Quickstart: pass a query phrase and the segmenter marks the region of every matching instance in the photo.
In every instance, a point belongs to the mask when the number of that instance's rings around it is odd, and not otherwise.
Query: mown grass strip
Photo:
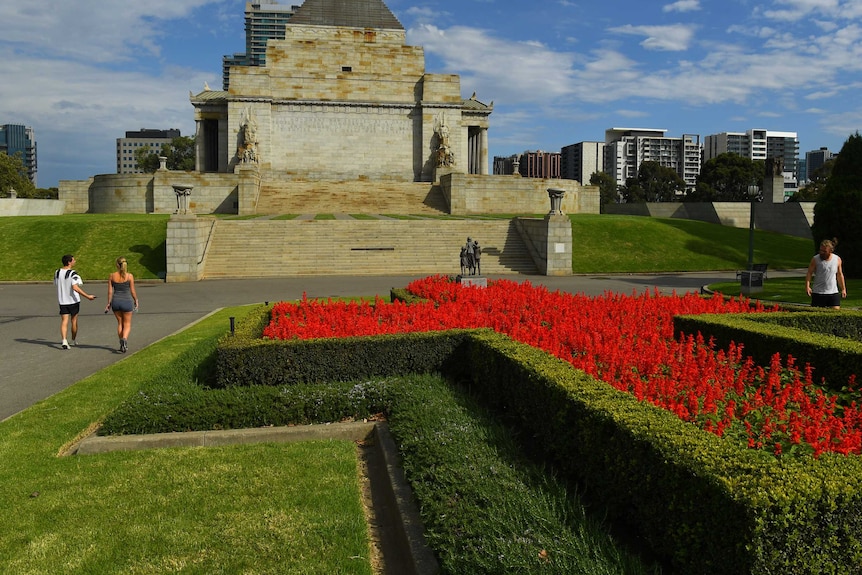
[[[0,525],[0,563],[8,573],[147,573],[170,572],[199,573],[371,573],[367,529],[359,492],[356,450],[351,442],[319,442],[285,445],[263,445],[199,449],[168,449],[89,456],[57,457],[77,435],[147,383],[186,368],[191,378],[198,362],[184,360],[185,353],[223,335],[228,316],[243,318],[243,307],[220,312],[175,336],[154,344],[0,424],[0,499],[5,503]]]

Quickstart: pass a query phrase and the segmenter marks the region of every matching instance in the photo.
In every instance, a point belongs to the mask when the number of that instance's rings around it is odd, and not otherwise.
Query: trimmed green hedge
[[[677,570],[687,574],[815,574],[862,573],[862,457],[827,454],[815,459],[778,458],[703,431],[668,412],[645,403],[592,378],[544,352],[489,330],[443,332],[303,341],[268,341],[255,339],[265,321],[262,315],[220,341],[217,363],[222,386],[255,384],[290,385],[300,382],[355,380],[373,376],[419,372],[441,372],[454,379],[466,378],[485,403],[528,437],[534,437],[542,455],[565,475],[578,480],[616,518],[626,520],[659,555],[669,557]],[[765,335],[789,328],[753,322]],[[843,339],[847,346],[859,344]]]
[[[858,479],[862,469],[862,458],[828,455],[805,461],[779,459],[700,430],[665,411],[640,402],[540,351],[493,333],[475,333],[468,341],[473,388],[482,391],[486,402],[540,440],[546,456],[569,475],[577,478],[618,517],[628,520],[659,554],[667,556],[686,574],[801,573],[858,573],[862,567],[862,487]]]
[[[413,373],[429,373],[456,370],[459,362],[457,350],[468,332],[464,330],[346,338],[325,338],[310,340],[297,340],[286,346],[284,341],[261,339],[260,334],[268,321],[270,310],[263,306],[248,316],[249,320],[235,330],[235,335],[226,335],[218,344],[216,387],[259,385],[281,386],[302,383],[355,380],[361,378]]]
[[[674,333],[695,334],[699,332],[707,339],[713,337],[718,348],[725,348],[732,342],[744,345],[744,352],[763,365],[768,365],[772,356],[778,352],[784,360],[789,354],[795,358],[797,366],[803,369],[806,363],[816,366],[813,379],[818,383],[825,379],[824,387],[833,392],[840,392],[852,374],[862,374],[862,342],[858,339],[862,330],[862,312],[824,310],[802,312],[798,311],[778,312],[766,314],[707,314],[691,316],[677,316],[673,318]]]

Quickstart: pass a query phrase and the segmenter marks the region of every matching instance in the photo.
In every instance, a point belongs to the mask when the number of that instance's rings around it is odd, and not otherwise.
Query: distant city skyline
[[[753,128],[798,133],[800,154],[825,147],[837,153],[849,135],[862,130],[862,100],[853,96],[862,86],[862,3],[855,0],[772,0],[755,4],[745,0],[679,0],[653,4],[627,0],[611,3],[582,3],[566,0],[528,4],[494,0],[469,0],[462,2],[383,0],[407,30],[407,43],[424,47],[427,72],[460,74],[463,96],[495,103],[491,119],[489,159],[530,150],[555,151],[578,142],[603,140],[604,131],[617,125],[664,129],[669,137],[743,131]],[[32,0],[0,5],[0,73],[4,79],[0,94],[0,122],[33,127],[38,144],[39,186],[52,187],[61,179],[79,179],[116,170],[116,141],[127,131],[150,127],[177,127],[185,134],[194,135],[193,111],[187,93],[222,85],[222,56],[245,51],[244,0],[154,0],[113,11],[97,0],[78,0],[73,3]]]

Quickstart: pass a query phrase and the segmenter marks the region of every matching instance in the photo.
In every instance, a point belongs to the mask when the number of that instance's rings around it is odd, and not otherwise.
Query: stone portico
[[[286,26],[285,39],[268,41],[265,66],[232,66],[228,92],[207,90],[189,98],[195,109],[198,171],[230,173],[241,163],[257,163],[264,178],[434,182],[438,163],[467,174],[488,174],[488,121],[494,105],[462,97],[458,75],[426,74],[423,47],[406,45],[406,31],[381,0],[306,0]],[[439,153],[444,139],[449,152],[443,162]],[[253,147],[253,154],[243,156],[248,146]]]

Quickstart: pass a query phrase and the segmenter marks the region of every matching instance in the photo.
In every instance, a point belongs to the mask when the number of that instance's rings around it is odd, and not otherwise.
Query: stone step
[[[383,275],[396,273],[415,274],[456,274],[460,272],[460,249],[468,236],[478,240],[483,249],[481,264],[483,273],[503,274],[512,273],[535,274],[536,267],[512,222],[505,220],[389,220],[218,220],[206,255],[204,276],[208,278],[251,277],[275,277],[291,275]]]
[[[335,181],[263,181],[256,208],[257,214],[294,213],[327,213],[338,212],[342,213],[417,214],[440,215],[448,212],[448,207],[439,186],[426,182],[378,182],[356,181],[347,182]]]

